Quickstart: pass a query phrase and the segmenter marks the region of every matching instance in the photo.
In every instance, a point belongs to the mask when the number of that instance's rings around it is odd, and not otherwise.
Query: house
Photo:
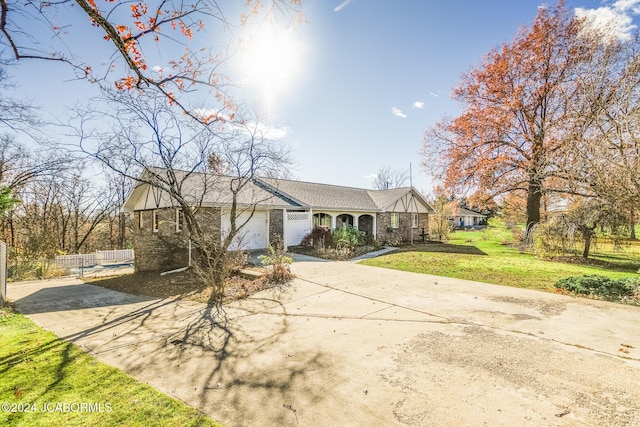
[[[233,249],[263,249],[279,239],[287,246],[298,245],[306,234],[317,224],[332,228],[352,226],[362,231],[371,239],[381,242],[393,243],[415,239],[428,230],[428,214],[434,211],[417,189],[409,187],[385,190],[375,190],[272,178],[254,178],[237,194],[238,216],[237,223],[246,222]],[[134,213],[134,247],[136,251],[136,270],[141,271],[166,270],[186,266],[188,262],[189,236],[183,224],[183,214],[170,194],[149,183],[139,183],[128,196],[121,210]],[[232,200],[230,188],[236,181],[231,177],[200,173],[175,172],[183,194],[194,207],[198,206],[199,223],[214,235],[224,236],[230,226],[229,209]],[[155,169],[153,173],[163,178],[165,172]]]
[[[486,225],[487,216],[470,210],[465,208],[460,207],[457,211],[455,216],[452,218],[454,227],[463,229],[466,228],[475,227],[481,225]]]

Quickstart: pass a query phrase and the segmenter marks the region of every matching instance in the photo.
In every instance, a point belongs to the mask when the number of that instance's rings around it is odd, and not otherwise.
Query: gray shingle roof
[[[185,199],[195,205],[214,206],[220,206],[231,205],[232,199],[231,186],[238,183],[236,178],[228,176],[200,173],[175,170],[175,181],[181,189],[181,193]],[[263,207],[273,207],[292,208],[299,207],[268,191],[250,180],[238,193],[236,200],[239,205],[251,205],[256,204]],[[158,168],[150,168],[150,172],[145,172],[149,177],[152,173],[164,181],[170,179],[167,170]]]
[[[263,207],[295,209],[302,208],[375,212],[384,210],[410,191],[410,187],[385,190],[371,190],[359,188],[272,178],[258,178],[248,183],[238,195],[237,202],[242,205],[249,205],[256,204]],[[232,200],[230,188],[234,181],[233,177],[201,173],[191,173],[184,171],[174,171],[177,182],[181,183],[183,196],[195,205],[221,206],[230,204]],[[168,175],[167,169],[153,168],[146,172],[147,176],[155,174],[165,180]],[[135,188],[122,208],[131,208],[135,203]]]
[[[316,183],[282,179],[260,178],[261,181],[277,190],[277,192],[289,197],[307,207],[311,207],[315,209],[337,209],[361,211],[379,211],[387,207],[411,190],[411,188],[407,187],[385,190],[371,190],[359,188]]]
[[[476,212],[470,210],[462,207],[459,207],[456,216],[471,216],[486,217],[486,215]]]

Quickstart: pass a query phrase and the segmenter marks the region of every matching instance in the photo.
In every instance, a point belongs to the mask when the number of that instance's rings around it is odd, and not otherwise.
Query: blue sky
[[[249,86],[242,92],[242,96],[268,109],[267,124],[278,129],[292,149],[296,164],[292,171],[294,177],[301,180],[371,188],[374,174],[383,167],[406,171],[412,163],[414,187],[426,192],[431,191],[432,183],[421,163],[419,152],[424,131],[445,115],[454,115],[461,109],[449,96],[461,73],[479,62],[490,49],[512,39],[519,26],[531,24],[542,2],[533,0],[435,1],[302,0],[302,9],[308,21],[296,28],[293,34],[298,51],[296,72],[288,78],[285,86],[268,101],[255,86]],[[88,82],[74,81],[72,73],[62,65],[26,60],[9,71],[18,87],[13,95],[31,98],[50,117],[63,118],[65,107],[84,102],[94,93]],[[628,28],[638,21],[640,0],[597,1],[576,0],[566,2],[568,8],[600,20],[618,19],[619,28]],[[102,55],[99,41],[93,43],[89,37],[86,43],[96,57]]]

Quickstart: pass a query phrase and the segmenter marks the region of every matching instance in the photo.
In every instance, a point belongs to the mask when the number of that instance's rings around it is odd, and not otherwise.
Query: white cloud
[[[346,0],[341,3],[341,4],[334,8],[334,12],[338,12],[347,6],[353,0]]]
[[[392,114],[398,117],[405,118],[408,116],[400,110],[396,107],[392,107],[391,110]]]
[[[440,95],[437,93],[433,92],[429,92],[429,95],[433,97],[437,97]]]
[[[640,14],[640,0],[619,0],[608,6],[603,6],[595,9],[575,8],[575,15],[580,18],[584,18],[587,24],[593,29],[600,31],[603,35],[615,38],[621,40],[629,40],[631,37],[631,33],[637,26],[633,24],[633,16]]]
[[[424,108],[424,102],[419,101],[415,101],[413,104],[413,108],[421,109]]]
[[[273,140],[273,141],[282,139],[290,133],[290,129],[286,126],[280,126],[268,125],[261,122],[258,123],[252,122],[251,123],[247,123],[242,127],[233,125],[238,129],[242,131],[241,132],[247,135],[254,134],[262,137],[267,140]]]
[[[370,180],[370,179],[374,179],[378,177],[378,174],[376,173],[371,173],[373,174],[365,175],[363,178]]]
[[[159,73],[163,72],[163,68],[157,65],[156,65],[152,67],[152,70],[157,73]]]

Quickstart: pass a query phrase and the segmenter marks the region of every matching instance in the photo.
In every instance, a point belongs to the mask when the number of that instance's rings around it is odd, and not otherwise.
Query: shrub
[[[627,302],[640,303],[640,278],[632,277],[617,279],[612,279],[604,276],[596,275],[584,275],[586,276],[569,277],[558,281],[555,286],[560,289],[580,295],[585,295],[589,297],[610,300]]]
[[[346,227],[342,227],[336,228],[333,232],[333,240],[337,249],[346,249],[353,250],[357,246],[361,246],[364,242],[364,233],[352,226],[348,226]]]
[[[290,271],[290,266],[293,261],[293,259],[285,254],[282,244],[278,244],[273,246],[269,246],[269,255],[261,255],[260,260],[264,266],[271,267],[269,272],[266,275],[267,280],[271,283],[276,284],[282,284],[291,280],[296,276]]]
[[[304,236],[301,242],[301,246],[313,247],[322,249],[329,248],[333,246],[333,237],[330,228],[325,226],[315,226],[310,233]]]

